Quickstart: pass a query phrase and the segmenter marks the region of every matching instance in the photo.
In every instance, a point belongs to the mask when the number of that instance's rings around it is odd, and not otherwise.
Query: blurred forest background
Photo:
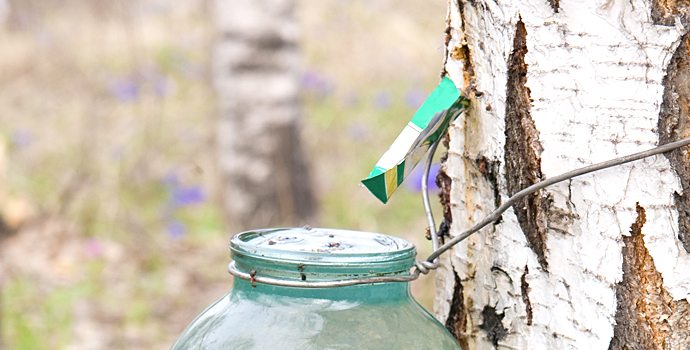
[[[66,0],[0,0],[0,349],[143,349],[168,348],[191,319],[230,288],[227,243],[234,231],[223,212],[219,197],[217,137],[218,105],[212,82],[212,51],[217,36],[213,21],[213,4],[208,0],[126,0],[114,1]],[[297,0],[301,55],[302,143],[311,172],[319,213],[310,225],[382,232],[408,238],[424,253],[429,253],[418,183],[410,180],[385,207],[358,185],[437,82],[442,62],[446,3],[408,0]],[[415,296],[427,307],[431,306],[432,284],[428,276],[414,285]]]

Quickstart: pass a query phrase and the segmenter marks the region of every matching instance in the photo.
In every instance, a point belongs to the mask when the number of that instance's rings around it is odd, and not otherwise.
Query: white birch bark
[[[658,127],[666,70],[687,29],[682,24],[681,17],[669,17],[671,25],[655,24],[651,14],[658,4],[640,0],[576,1],[538,0],[510,1],[479,0],[455,2],[450,0],[447,72],[473,100],[471,110],[452,124],[446,171],[452,182],[450,195],[452,219],[451,235],[457,235],[496,208],[494,193],[496,186],[503,202],[508,198],[507,179],[520,174],[506,174],[506,151],[506,135],[508,67],[518,23],[525,24],[527,51],[523,58],[527,66],[526,86],[529,90],[529,115],[538,133],[541,178],[547,178],[575,168],[654,147],[659,143]],[[455,248],[437,278],[436,313],[470,349],[597,349],[616,348],[630,330],[621,328],[614,340],[615,326],[627,317],[617,294],[624,284],[624,247],[632,232],[641,228],[643,243],[634,247],[647,261],[641,284],[627,285],[641,289],[643,304],[650,308],[646,313],[633,315],[649,322],[640,326],[651,332],[653,348],[690,349],[687,331],[690,318],[690,255],[678,238],[678,211],[674,202],[674,192],[682,193],[680,180],[663,155],[556,184],[541,195],[546,201],[545,267],[527,239],[513,209],[506,212],[499,224],[487,227]],[[486,173],[493,164],[499,173],[494,182]]]

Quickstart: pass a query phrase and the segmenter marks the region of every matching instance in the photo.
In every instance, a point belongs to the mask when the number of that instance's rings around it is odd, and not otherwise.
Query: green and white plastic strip
[[[363,185],[375,196],[384,203],[388,201],[392,194],[409,174],[429,149],[445,132],[451,122],[468,107],[468,101],[461,95],[453,82],[448,77],[444,77],[439,84],[417,111],[389,148],[378,161],[366,179],[362,180]]]
[[[229,273],[238,278],[265,284],[304,288],[324,288],[388,282],[409,282],[437,268],[439,256],[489,224],[500,219],[503,213],[523,198],[549,186],[575,177],[660,154],[690,145],[690,137],[666,144],[644,151],[579,168],[541,181],[523,189],[505,201],[491,213],[468,229],[440,245],[430,204],[428,189],[426,185],[432,160],[440,138],[445,132],[449,124],[453,120],[468,107],[468,101],[460,95],[450,79],[444,78],[438,86],[416,113],[412,120],[398,137],[390,148],[379,161],[367,179],[362,181],[367,188],[385,204],[393,192],[430,148],[423,177],[422,196],[432,241],[433,252],[424,260],[418,260],[408,276],[385,276],[347,279],[336,281],[315,282],[311,281],[289,281],[274,279],[240,271],[232,261],[228,267]],[[390,178],[390,183],[385,181]]]

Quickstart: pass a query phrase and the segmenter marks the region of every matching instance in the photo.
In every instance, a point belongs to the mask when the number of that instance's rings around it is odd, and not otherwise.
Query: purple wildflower
[[[186,228],[184,224],[179,221],[175,220],[170,220],[166,226],[166,230],[170,238],[175,239],[180,239],[186,232]]]
[[[358,122],[354,122],[349,126],[348,131],[349,136],[354,140],[359,141],[367,140],[370,136],[370,129],[366,123]]]
[[[405,97],[405,101],[406,105],[412,108],[416,109],[420,107],[424,101],[425,97],[425,93],[421,90],[417,88],[412,88],[406,92]]]
[[[163,76],[159,76],[154,79],[153,84],[153,89],[155,93],[158,97],[162,97],[166,96],[169,90],[169,86],[168,79]]]
[[[171,189],[177,187],[179,184],[179,180],[178,176],[174,171],[170,171],[161,179],[161,183],[167,187],[165,188]]]
[[[22,129],[18,129],[13,132],[11,136],[11,141],[12,145],[19,149],[24,149],[28,147],[32,144],[34,139],[32,134],[28,130]]]
[[[169,195],[169,207],[174,208],[197,204],[203,202],[206,196],[205,195],[202,187],[190,185],[186,185],[181,182],[177,173],[173,171],[169,171],[160,181],[165,187]]]
[[[334,89],[333,83],[326,77],[319,73],[315,71],[305,71],[302,75],[300,83],[301,86],[306,92],[316,94],[322,96],[327,96],[331,95]]]
[[[191,186],[189,187],[178,187],[173,189],[172,194],[172,203],[174,207],[179,207],[197,204],[201,203],[205,200],[205,196],[201,187],[197,186]]]
[[[175,218],[176,214],[184,207],[201,203],[207,198],[201,186],[187,185],[180,181],[178,174],[174,171],[169,171],[160,181],[165,187],[168,197],[167,202],[163,208],[162,215],[163,222],[165,222],[165,229],[170,237],[174,239],[179,239],[185,234],[186,228],[184,224]]]
[[[119,79],[113,82],[110,87],[110,92],[115,98],[121,102],[132,102],[137,101],[139,97],[140,89],[138,84],[135,79]]]
[[[409,176],[405,183],[409,191],[416,192],[421,192],[422,188],[422,178],[424,170],[425,164],[419,164],[412,172]],[[440,170],[440,164],[435,163],[431,165],[428,180],[428,187],[430,192],[435,192],[439,190],[438,186],[436,184],[436,178]]]
[[[391,96],[388,92],[384,91],[381,91],[374,96],[373,104],[378,108],[383,109],[390,107],[392,100]]]
[[[156,96],[160,97],[164,97],[168,92],[168,79],[156,66],[147,65],[139,70],[137,76],[141,79],[139,79],[142,84],[145,84],[146,88],[150,89]]]

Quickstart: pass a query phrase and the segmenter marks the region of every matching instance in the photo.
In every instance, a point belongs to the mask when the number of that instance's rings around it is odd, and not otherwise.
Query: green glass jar
[[[255,349],[259,350],[354,349],[459,349],[457,342],[448,331],[411,297],[408,282],[385,282],[327,287],[331,284],[365,278],[393,277],[404,281],[409,276],[416,254],[414,246],[405,240],[381,234],[329,229],[293,228],[251,231],[235,235],[230,245],[234,260],[230,265],[230,269],[236,277],[231,291],[208,308],[191,323],[172,347],[174,349]]]

